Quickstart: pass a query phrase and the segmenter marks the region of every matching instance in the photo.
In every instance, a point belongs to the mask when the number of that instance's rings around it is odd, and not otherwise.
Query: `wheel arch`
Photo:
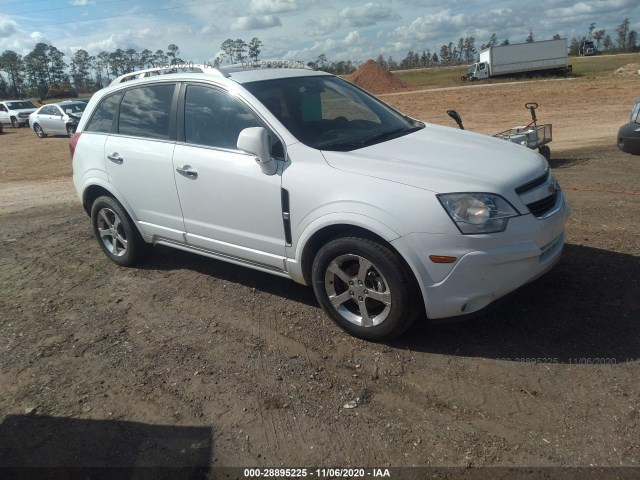
[[[361,226],[345,223],[327,225],[314,232],[305,242],[300,259],[300,263],[304,280],[307,285],[310,285],[312,281],[312,268],[314,259],[317,253],[323,245],[335,238],[353,236],[376,241],[390,250],[399,258],[408,274],[410,274],[417,286],[419,285],[414,271],[403,256],[390,241],[372,230]]]
[[[136,218],[131,212],[129,206],[116,191],[109,189],[102,185],[97,183],[89,184],[83,191],[82,200],[83,208],[90,217],[92,205],[95,201],[95,200],[101,196],[106,196],[111,197],[118,201],[129,217],[135,222]]]

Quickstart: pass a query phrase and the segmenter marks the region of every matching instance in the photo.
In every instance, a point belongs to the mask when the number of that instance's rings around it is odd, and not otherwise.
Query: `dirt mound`
[[[620,75],[632,75],[639,74],[640,72],[640,63],[631,63],[617,69],[614,73]]]
[[[345,79],[374,94],[380,94],[397,92],[409,89],[407,85],[392,74],[378,63],[373,60],[368,60],[357,70],[353,73],[345,77]]]

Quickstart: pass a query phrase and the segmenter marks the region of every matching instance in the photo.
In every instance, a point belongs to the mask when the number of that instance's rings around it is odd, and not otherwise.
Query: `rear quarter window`
[[[116,111],[123,95],[124,94],[120,93],[104,98],[94,112],[84,131],[87,131],[99,133],[110,133],[112,130],[112,126]]]
[[[174,83],[134,88],[126,91],[119,109],[118,134],[157,139],[168,139],[170,134],[171,107],[175,88]]]

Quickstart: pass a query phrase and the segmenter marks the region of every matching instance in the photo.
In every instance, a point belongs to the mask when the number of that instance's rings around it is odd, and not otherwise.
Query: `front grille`
[[[516,194],[521,195],[527,192],[535,189],[539,187],[544,184],[547,180],[549,176],[550,171],[549,169],[541,176],[527,183],[516,188]]]
[[[558,190],[556,189],[553,194],[547,197],[532,203],[526,205],[528,209],[529,209],[531,213],[537,217],[542,217],[548,212],[553,209],[556,204],[558,197]]]

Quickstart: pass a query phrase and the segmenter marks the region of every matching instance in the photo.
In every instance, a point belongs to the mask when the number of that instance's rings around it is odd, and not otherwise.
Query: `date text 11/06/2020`
[[[243,470],[243,478],[278,478],[282,477],[289,478],[303,478],[307,477],[328,478],[364,478],[368,477],[379,478],[391,478],[390,470],[385,468],[372,468],[368,469],[360,468],[247,468]]]

